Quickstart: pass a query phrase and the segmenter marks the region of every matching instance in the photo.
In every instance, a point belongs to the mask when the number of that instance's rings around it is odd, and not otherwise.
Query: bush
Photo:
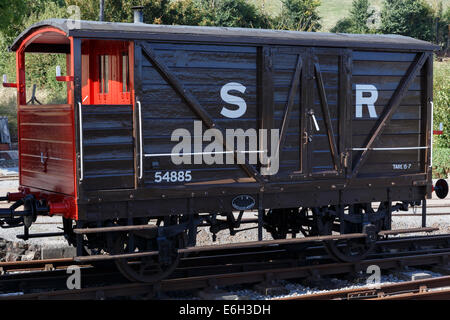
[[[385,0],[381,14],[381,32],[388,34],[396,34],[408,36],[423,40],[430,41],[434,39],[433,23],[434,19],[434,13],[432,7],[423,0]]]
[[[443,178],[447,179],[450,173],[450,148],[435,148],[433,151],[433,178]]]
[[[278,22],[275,28],[280,29],[284,29],[302,31],[319,31],[321,27],[320,21],[321,19],[318,12],[318,7],[319,9],[321,3],[320,0],[282,0],[283,6],[281,14],[277,17],[276,21]]]
[[[369,21],[373,23],[375,11],[370,8],[370,4],[368,0],[354,0],[352,3],[352,7],[350,11],[350,17],[341,19],[336,23],[335,27],[330,30],[331,32],[348,33],[368,33],[372,31],[368,25]]]
[[[439,129],[439,123],[443,122],[444,129],[444,133],[438,136],[434,136],[435,145],[439,148],[450,148],[450,80],[449,82],[450,74],[450,62],[439,62],[435,61],[434,66],[434,93],[433,91],[434,99],[434,130]]]
[[[271,22],[269,18],[258,10],[258,8],[252,4],[244,0],[221,0],[218,4],[214,14],[213,23],[215,26],[234,27],[259,28],[270,28]]]
[[[353,33],[354,24],[351,18],[346,17],[339,20],[338,21],[334,27],[330,30],[330,32],[335,33]]]
[[[0,88],[0,115],[8,117],[9,128],[12,142],[17,142],[17,112],[16,107],[17,103],[16,96],[16,91],[13,89],[4,88]]]

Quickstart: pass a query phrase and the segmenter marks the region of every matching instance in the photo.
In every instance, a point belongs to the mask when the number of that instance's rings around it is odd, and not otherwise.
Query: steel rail
[[[48,259],[38,260],[24,261],[4,262],[0,262],[0,274],[10,271],[14,270],[15,271],[21,271],[30,270],[34,271],[39,270],[47,270],[60,267],[68,266],[75,263],[72,258],[60,258],[58,259]]]
[[[61,290],[46,292],[8,296],[0,296],[0,300],[4,300],[63,299],[102,299],[140,294],[152,295],[161,292],[202,289],[217,286],[226,286],[240,284],[260,283],[269,280],[283,280],[304,278],[313,275],[335,275],[352,273],[363,270],[371,265],[378,265],[382,269],[390,269],[402,266],[419,266],[437,264],[441,264],[447,260],[450,255],[450,251],[442,253],[380,259],[374,259],[353,263],[338,263],[319,265],[312,265],[297,267],[258,270],[235,273],[226,273],[197,276],[185,278],[166,279],[154,284],[139,283],[115,285],[87,288],[76,290]]]
[[[209,245],[189,248],[189,250],[183,249],[185,254],[189,254],[189,259],[194,258],[200,258],[204,259],[231,256],[237,253],[254,255],[263,252],[265,255],[269,250],[278,252],[283,249],[283,244],[290,245],[297,243],[296,239],[289,239],[295,242],[282,243],[276,242],[275,244],[280,246],[265,246],[255,247],[254,244],[261,244],[258,242],[237,243],[221,245]],[[434,242],[439,244],[446,243],[450,246],[450,235],[434,234],[436,235],[401,237],[394,237],[376,241],[377,248],[381,248],[388,249],[392,247],[397,248],[403,247],[408,248],[413,242],[416,246],[424,245],[428,246]],[[50,266],[62,266],[76,264],[75,258],[58,258],[56,259],[49,259],[25,261],[4,262],[0,262],[0,270],[6,272],[9,270],[44,269]],[[382,254],[386,256],[387,252],[378,253],[375,252],[370,255],[375,256]],[[311,250],[314,246],[307,248],[307,250]],[[243,252],[243,250],[252,250],[249,252]],[[203,256],[195,256],[200,253]],[[274,242],[269,243],[274,244]]]
[[[342,300],[379,299],[394,299],[398,297],[405,298],[418,293],[423,293],[427,292],[431,293],[434,291],[428,291],[431,289],[450,287],[450,276],[444,276],[440,277],[410,281],[391,284],[383,284],[378,287],[374,286],[365,286],[360,288],[331,291],[305,295],[275,299],[273,300]]]

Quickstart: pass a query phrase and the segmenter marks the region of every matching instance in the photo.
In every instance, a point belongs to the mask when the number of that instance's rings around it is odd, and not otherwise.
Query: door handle
[[[139,132],[139,174],[138,179],[142,179],[143,175],[143,148],[142,135],[143,137],[142,130],[142,120],[141,109],[141,105],[140,101],[137,101],[138,108],[138,112]]]
[[[313,109],[310,109],[308,113],[308,115],[310,115],[314,123],[314,124],[316,131],[320,131],[320,128],[317,121],[315,116],[314,111]]]
[[[79,112],[79,129],[80,149],[80,175],[79,180],[80,182],[83,181],[84,177],[84,165],[83,161],[84,157],[83,152],[83,132],[82,113],[82,106],[81,102],[78,102]]]

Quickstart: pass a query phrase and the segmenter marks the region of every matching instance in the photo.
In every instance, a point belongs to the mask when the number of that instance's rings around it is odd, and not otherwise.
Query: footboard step
[[[423,228],[412,228],[406,229],[390,230],[382,231],[378,233],[380,236],[393,235],[403,234],[410,233],[430,232],[433,232],[439,230],[439,228],[431,227],[425,227]]]
[[[31,238],[35,238],[54,237],[62,237],[64,236],[64,232],[52,232],[48,233],[40,233],[26,235],[22,234],[15,235],[19,239]]]
[[[107,255],[109,254],[104,255],[82,256],[77,256],[72,259],[76,262],[89,262],[102,261],[120,259],[128,259],[145,257],[150,256],[155,256],[159,254],[159,251],[153,251],[149,252],[139,252],[126,254],[112,255]]]
[[[134,231],[145,230],[152,230],[157,229],[157,226],[153,225],[129,225],[127,226],[106,227],[92,228],[75,229],[72,231],[76,234],[90,234],[97,233],[116,232]]]
[[[249,242],[237,243],[222,245],[212,245],[193,247],[189,247],[178,250],[178,253],[182,254],[198,252],[224,250],[242,248],[252,248],[270,246],[303,243],[322,241],[363,238],[368,236],[364,233],[353,233],[351,234],[337,235],[315,236],[310,237],[279,240],[253,241]],[[159,251],[153,251],[149,252],[140,252],[123,254],[113,255],[78,256],[73,258],[75,262],[90,262],[107,260],[141,258],[142,257],[159,255]]]

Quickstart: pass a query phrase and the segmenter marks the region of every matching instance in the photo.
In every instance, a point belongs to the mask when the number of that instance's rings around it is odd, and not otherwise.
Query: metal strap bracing
[[[315,63],[314,66],[318,88],[320,97],[323,116],[327,131],[328,140],[330,145],[331,153],[334,165],[334,169],[338,172],[340,165],[336,143],[330,115],[329,108],[323,81],[320,68],[319,63]]]
[[[223,131],[214,121],[212,117],[208,113],[201,105],[191,92],[185,87],[183,85],[179,79],[171,73],[168,67],[158,58],[153,50],[147,42],[140,42],[139,44],[142,48],[144,55],[148,58],[155,68],[167,82],[186,103],[189,107],[202,121],[208,128],[212,128]],[[252,166],[247,163],[239,164],[239,165],[245,172],[248,176],[253,178],[262,185],[264,180],[258,171]],[[234,157],[236,162],[237,156],[236,152],[229,147],[224,139],[221,139],[225,149],[229,151],[234,151]]]
[[[369,140],[363,148],[364,150],[361,155],[354,168],[348,184],[352,182],[358,174],[362,166],[367,160],[370,153],[373,149],[374,144],[376,143],[393,115],[397,110],[403,97],[427,59],[427,53],[421,53],[416,55],[416,56],[405,75],[401,80],[397,88],[388,103],[375,128],[372,135]]]
[[[287,102],[285,108],[282,122],[280,135],[279,142],[277,149],[277,156],[279,156],[284,145],[286,140],[286,136],[289,125],[290,115],[292,107],[294,103],[295,97],[298,91],[297,90],[300,80],[300,76],[302,68],[302,59],[300,55],[298,55],[297,63],[296,64],[296,68],[292,79]]]

